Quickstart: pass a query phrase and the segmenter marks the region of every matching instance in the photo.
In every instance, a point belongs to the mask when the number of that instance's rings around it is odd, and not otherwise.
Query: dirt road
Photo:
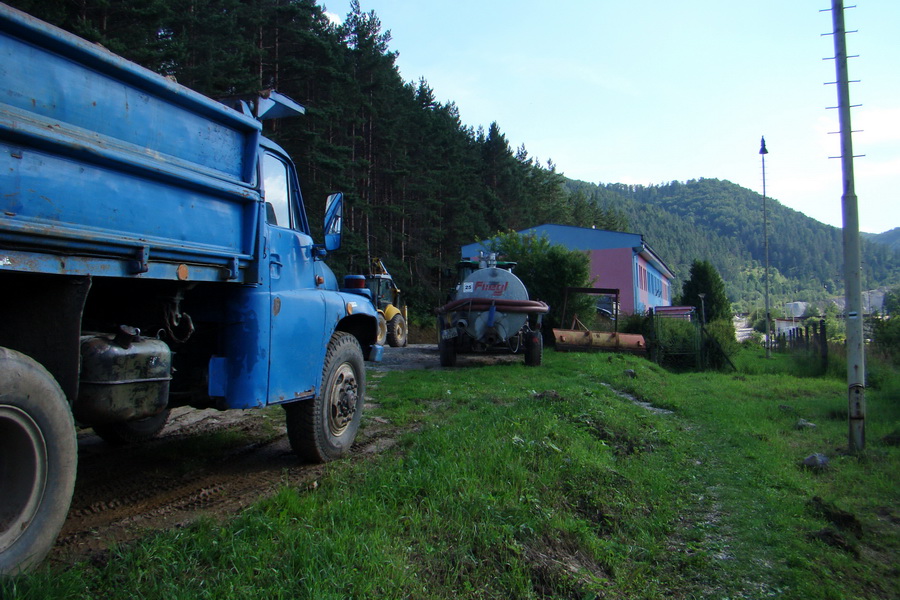
[[[230,411],[175,409],[163,432],[153,441],[134,446],[115,447],[105,443],[88,428],[79,433],[79,461],[76,487],[68,519],[48,560],[59,566],[86,559],[103,562],[111,543],[133,541],[153,531],[183,526],[201,515],[226,517],[275,492],[282,486],[313,486],[329,466],[301,464],[290,450],[281,407],[258,410]],[[364,420],[349,460],[365,460],[392,446],[403,431],[378,416],[378,381],[386,371],[401,369],[440,369],[436,345],[417,344],[404,348],[387,348],[381,364],[370,364]],[[498,354],[460,357],[459,367],[523,360],[521,355]]]

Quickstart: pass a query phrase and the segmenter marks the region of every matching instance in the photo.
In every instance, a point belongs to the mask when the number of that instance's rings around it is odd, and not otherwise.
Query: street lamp
[[[771,358],[770,321],[769,298],[769,265],[767,213],[766,190],[765,167],[765,155],[769,152],[766,148],[764,136],[762,137],[759,153],[761,156],[762,166],[763,199],[764,235],[765,271],[764,270],[765,288],[765,352],[766,358]]]

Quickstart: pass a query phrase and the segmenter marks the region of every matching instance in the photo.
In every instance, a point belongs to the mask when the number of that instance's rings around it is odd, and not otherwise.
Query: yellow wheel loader
[[[396,286],[380,258],[375,258],[371,260],[370,271],[366,276],[366,285],[371,292],[379,315],[378,343],[383,345],[385,341],[392,347],[404,347],[408,344],[407,307],[400,304],[400,291]]]

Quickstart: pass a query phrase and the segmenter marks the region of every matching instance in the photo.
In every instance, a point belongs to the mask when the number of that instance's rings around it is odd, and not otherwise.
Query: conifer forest
[[[399,49],[391,48],[390,25],[355,2],[341,24],[332,23],[314,0],[6,0],[10,5],[76,34],[212,98],[276,89],[307,107],[307,116],[267,123],[267,135],[282,145],[295,160],[313,229],[320,223],[326,196],[337,190],[345,193],[344,247],[328,259],[336,274],[365,271],[371,257],[381,257],[404,292],[413,314],[426,316],[453,284],[447,272],[459,259],[460,246],[495,234],[550,222],[640,233],[676,274],[678,291],[694,260],[709,260],[722,274],[730,301],[738,308],[751,308],[761,295],[762,247],[761,196],[727,181],[704,179],[644,186],[570,181],[550,158],[530,156],[524,145],[513,149],[497,122],[478,128],[462,122],[455,102],[439,100],[426,80],[404,81],[395,63]],[[819,223],[770,199],[770,258],[777,301],[814,301],[842,294],[841,230]],[[863,245],[864,285],[871,289],[900,283],[900,250],[870,239]]]

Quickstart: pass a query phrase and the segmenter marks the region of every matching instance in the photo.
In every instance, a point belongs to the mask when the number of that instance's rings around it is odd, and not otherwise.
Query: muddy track
[[[216,411],[173,411],[173,419],[158,439],[134,447],[112,447],[87,430],[79,435],[79,462],[77,483],[68,518],[48,560],[59,566],[83,560],[104,561],[111,544],[133,541],[155,531],[184,526],[202,515],[226,518],[257,501],[274,494],[281,486],[314,487],[328,466],[301,463],[291,451],[284,426],[282,411],[276,407],[272,409],[221,413]],[[377,417],[366,417],[349,460],[363,460],[392,446],[401,432]],[[366,406],[366,412],[373,414],[373,406]]]
[[[69,516],[47,561],[60,567],[84,560],[104,562],[110,545],[133,541],[156,531],[184,526],[202,515],[226,518],[261,499],[273,495],[282,485],[313,488],[329,467],[324,465],[301,464],[290,449],[282,409],[275,407],[261,410],[229,411],[174,409],[166,427],[156,439],[135,446],[115,447],[104,442],[88,428],[78,434],[79,458],[77,481]],[[403,432],[378,415],[378,406],[371,401],[377,397],[378,381],[391,369],[440,369],[435,345],[411,345],[407,348],[386,350],[384,362],[369,369],[367,398],[362,425],[348,460],[364,460],[391,448]],[[504,355],[470,359],[471,365],[522,360],[521,356]]]

